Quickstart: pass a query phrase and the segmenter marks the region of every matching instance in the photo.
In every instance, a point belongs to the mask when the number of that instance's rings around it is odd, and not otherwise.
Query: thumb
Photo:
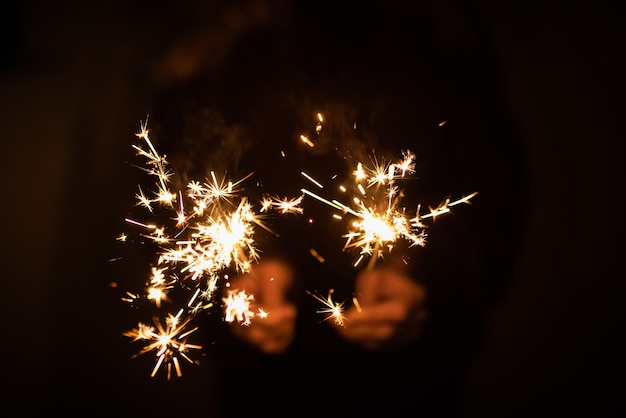
[[[282,261],[276,260],[269,260],[261,263],[253,270],[253,279],[256,283],[257,294],[255,296],[258,302],[262,304],[265,308],[270,308],[284,303],[287,294],[293,282],[293,274],[292,270],[288,264]]]

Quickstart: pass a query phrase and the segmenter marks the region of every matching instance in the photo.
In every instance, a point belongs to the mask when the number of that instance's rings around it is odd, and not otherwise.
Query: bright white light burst
[[[141,122],[141,129],[136,135],[143,143],[132,146],[140,157],[145,159],[146,167],[139,167],[155,180],[151,188],[139,185],[135,205],[146,210],[147,219],[126,218],[126,222],[133,227],[141,229],[138,237],[146,239],[157,247],[150,277],[146,284],[145,295],[129,291],[122,300],[137,305],[142,298],[153,303],[156,308],[160,308],[164,302],[173,303],[170,292],[181,289],[190,294],[179,314],[168,317],[166,327],[162,326],[158,319],[154,319],[156,329],[142,324],[137,328],[125,334],[139,340],[151,341],[140,353],[157,350],[158,362],[152,374],[153,377],[161,364],[168,364],[168,380],[173,368],[180,376],[179,357],[189,360],[186,354],[188,349],[201,347],[186,344],[184,340],[192,331],[184,332],[185,326],[198,314],[221,304],[214,303],[215,294],[222,281],[227,280],[229,271],[239,274],[248,272],[253,264],[259,260],[259,252],[255,238],[255,231],[258,226],[272,233],[262,220],[270,209],[280,213],[301,213],[300,204],[302,197],[294,199],[279,199],[265,195],[259,205],[261,210],[257,212],[247,197],[240,195],[242,182],[250,177],[252,173],[237,181],[232,181],[211,171],[209,179],[189,181],[185,190],[172,191],[170,187],[174,173],[170,170],[166,156],[158,153],[150,138],[147,122]],[[254,315],[246,307],[253,295],[232,294],[228,297],[239,297],[233,301],[225,300],[225,321],[238,320],[247,324]],[[121,242],[130,242],[129,235],[123,232],[117,239]],[[187,317],[186,321],[179,321],[184,312]],[[259,317],[267,316],[266,312],[259,312]]]

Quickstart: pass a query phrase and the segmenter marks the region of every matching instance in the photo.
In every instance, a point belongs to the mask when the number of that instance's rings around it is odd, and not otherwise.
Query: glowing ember
[[[376,259],[382,257],[385,251],[391,252],[397,240],[403,239],[409,242],[409,246],[425,246],[427,236],[423,220],[450,212],[450,207],[462,203],[467,203],[477,192],[452,202],[448,198],[436,208],[431,208],[429,213],[419,214],[419,205],[415,214],[408,214],[405,209],[400,209],[400,202],[404,192],[398,188],[397,181],[406,177],[414,172],[414,153],[404,150],[402,160],[396,163],[379,163],[373,159],[373,167],[369,168],[358,162],[353,174],[353,182],[350,186],[341,185],[338,190],[344,194],[353,189],[353,193],[348,199],[351,203],[347,204],[335,199],[328,199],[307,189],[301,189],[304,194],[326,204],[339,212],[335,216],[340,220],[347,214],[354,218],[349,224],[348,231],[342,236],[346,239],[344,250],[358,249],[360,255],[353,266],[358,266],[364,257],[371,257],[368,268],[372,268]]]
[[[317,311],[318,313],[327,314],[324,321],[331,319],[333,319],[337,325],[343,326],[345,323],[345,318],[343,314],[343,308],[344,302],[337,303],[332,300],[332,294],[335,290],[331,289],[328,294],[327,298],[324,298],[314,293],[307,292],[326,307]]]
[[[202,348],[202,346],[187,343],[187,338],[198,328],[187,329],[191,317],[181,321],[182,310],[176,315],[169,315],[165,326],[160,322],[158,318],[154,318],[155,327],[141,323],[139,323],[137,328],[124,333],[124,335],[133,338],[133,341],[143,341],[147,343],[136,356],[149,352],[154,352],[157,358],[155,366],[150,376],[154,377],[163,364],[167,369],[167,379],[170,380],[173,370],[179,378],[182,374],[179,357],[191,363],[198,363],[191,359],[188,354],[190,350],[197,350]]]
[[[377,260],[392,251],[400,239],[407,241],[410,247],[425,246],[427,237],[425,219],[436,217],[450,212],[450,207],[467,202],[478,193],[476,192],[454,201],[447,199],[435,208],[429,207],[429,212],[421,214],[419,204],[414,214],[409,213],[400,205],[405,192],[399,188],[398,183],[415,172],[415,153],[405,149],[400,160],[396,162],[378,161],[373,154],[370,167],[358,160],[352,172],[351,180],[338,186],[338,193],[347,197],[343,201],[323,196],[305,188],[301,189],[302,193],[319,201],[335,210],[333,217],[341,221],[347,216],[352,218],[347,225],[347,231],[341,236],[345,239],[344,250],[357,250],[358,256],[354,264],[356,268],[365,258],[370,257],[366,270],[372,270]],[[330,292],[327,299],[312,295],[327,307],[320,312],[328,313],[337,323],[342,324],[341,305],[332,302]],[[320,189],[326,188],[311,176],[302,172],[303,177]],[[317,134],[322,130],[323,117],[318,113]],[[359,306],[355,299],[355,306]]]
[[[243,325],[249,325],[251,320],[254,316],[254,312],[251,311],[250,303],[254,300],[254,296],[248,294],[244,291],[229,291],[227,297],[223,299],[226,307],[226,311],[224,320],[227,322],[233,322],[235,319]]]

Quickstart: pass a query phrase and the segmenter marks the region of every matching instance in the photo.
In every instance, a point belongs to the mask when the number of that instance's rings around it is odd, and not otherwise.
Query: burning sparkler
[[[382,257],[385,251],[391,252],[397,240],[403,239],[409,242],[409,246],[425,246],[427,237],[425,219],[439,216],[449,212],[451,207],[461,203],[466,203],[478,193],[476,192],[452,202],[449,198],[435,208],[429,207],[429,213],[420,213],[421,204],[413,215],[408,213],[405,208],[400,208],[400,202],[404,194],[396,184],[397,180],[402,179],[414,172],[414,153],[405,150],[401,161],[394,163],[378,163],[374,160],[374,166],[369,168],[359,162],[353,172],[354,182],[352,189],[356,191],[350,199],[351,203],[347,204],[335,199],[328,199],[303,187],[302,193],[315,199],[337,210],[335,217],[341,219],[348,214],[355,219],[349,224],[348,231],[342,236],[346,239],[344,250],[359,249],[359,256],[353,266],[358,266],[365,257],[371,257],[367,269],[373,268],[376,260]],[[348,188],[342,185],[338,189],[343,193],[348,193]]]
[[[449,213],[452,207],[462,203],[467,203],[478,193],[475,192],[453,201],[448,197],[436,207],[430,207],[428,212],[422,213],[420,204],[413,214],[400,205],[405,192],[398,185],[399,181],[410,177],[415,171],[415,154],[409,150],[404,150],[401,158],[398,162],[378,161],[373,154],[371,159],[372,165],[367,166],[358,160],[352,172],[352,180],[338,186],[338,190],[350,204],[339,199],[329,198],[305,188],[301,189],[302,193],[323,203],[336,211],[333,216],[340,220],[347,216],[353,219],[348,225],[347,232],[341,236],[345,238],[344,251],[357,250],[359,254],[353,266],[358,267],[364,259],[370,257],[366,270],[372,270],[377,260],[393,250],[399,240],[406,240],[410,247],[426,245],[427,227],[425,220]],[[341,307],[332,302],[329,294],[327,300],[314,296],[328,308],[322,312],[334,313]],[[319,189],[324,189],[324,185],[303,171],[302,175]],[[319,113],[316,128],[318,135],[322,128],[323,118]],[[300,138],[312,148],[316,145],[305,135]],[[343,325],[343,321],[336,319],[337,324]],[[339,317],[340,310],[335,314]]]
[[[334,291],[332,288],[328,293],[327,299],[315,293],[307,292],[317,300],[324,305],[324,308],[317,311],[318,313],[327,314],[324,321],[331,319],[333,319],[337,325],[343,326],[345,323],[345,318],[343,314],[344,307],[344,302],[336,302],[332,300],[332,294]]]
[[[335,217],[339,219],[349,216],[353,218],[345,235],[344,250],[358,250],[359,256],[353,266],[358,266],[364,258],[371,257],[367,269],[372,269],[377,259],[393,249],[399,239],[408,241],[410,247],[426,244],[426,220],[450,212],[450,207],[468,202],[476,193],[452,201],[447,199],[435,208],[429,207],[429,212],[421,214],[419,205],[413,215],[400,206],[404,191],[398,187],[398,181],[408,177],[415,171],[415,155],[407,150],[400,161],[393,163],[373,159],[371,168],[358,161],[352,175],[352,181],[340,186],[338,191],[350,197],[350,203],[325,197],[302,187],[302,195],[294,199],[263,196],[257,213],[247,197],[240,195],[240,184],[253,174],[234,182],[210,172],[210,179],[189,181],[185,189],[174,192],[170,189],[173,174],[165,156],[158,153],[150,139],[147,124],[142,122],[138,137],[144,144],[132,146],[146,162],[145,172],[156,180],[152,188],[138,187],[136,206],[146,209],[151,223],[126,217],[127,224],[141,229],[140,235],[158,247],[156,263],[152,267],[144,298],[160,308],[163,303],[171,303],[170,292],[176,288],[193,292],[177,315],[169,315],[164,327],[157,317],[153,320],[155,327],[139,323],[138,327],[124,334],[135,340],[148,342],[138,354],[156,351],[157,361],[151,375],[155,376],[160,367],[166,364],[168,380],[172,374],[181,375],[179,357],[195,364],[187,353],[202,346],[187,343],[187,337],[197,329],[189,326],[195,315],[215,307],[214,298],[221,281],[228,280],[228,272],[239,274],[249,272],[253,263],[258,262],[260,253],[257,247],[254,234],[257,226],[272,232],[262,221],[271,209],[279,213],[303,213],[301,204],[304,196],[312,197],[336,210]],[[268,314],[260,309],[256,315],[253,309],[254,295],[232,289],[222,301],[225,322],[237,321],[246,326],[256,316],[263,318]],[[325,306],[319,311],[339,325],[344,325],[343,302],[332,301],[332,289],[327,298],[308,292]],[[126,292],[125,301],[133,304],[143,297],[138,293]],[[306,172],[301,172],[306,179],[320,189],[325,187]],[[316,144],[303,134],[300,139],[312,149]],[[321,133],[323,117],[318,113],[317,134]],[[129,242],[128,234],[120,234],[117,239],[121,242]],[[165,219],[158,217],[163,210],[171,213]]]
[[[150,138],[146,122],[142,122],[140,132],[135,135],[143,141],[143,145],[132,145],[138,155],[146,159],[146,166],[143,170],[155,179],[154,187],[150,190],[140,187],[135,196],[137,200],[136,206],[144,208],[151,218],[161,222],[144,222],[127,217],[126,223],[142,230],[140,236],[147,239],[158,247],[156,265],[151,268],[151,273],[144,297],[160,308],[163,302],[172,302],[168,295],[174,288],[193,291],[185,306],[176,316],[168,316],[168,326],[163,327],[158,320],[154,320],[157,329],[141,324],[135,329],[124,334],[138,340],[150,341],[139,354],[151,351],[157,351],[158,361],[152,374],[153,377],[162,364],[167,364],[169,378],[173,367],[180,377],[179,357],[189,360],[186,353],[189,348],[197,349],[201,346],[186,344],[186,338],[193,331],[184,331],[195,315],[214,306],[215,293],[219,286],[219,282],[228,279],[228,270],[238,274],[249,272],[252,264],[259,260],[259,254],[254,235],[257,226],[271,232],[263,221],[267,211],[273,209],[280,213],[299,213],[300,199],[280,199],[264,195],[260,204],[261,210],[257,214],[246,196],[240,196],[240,186],[251,174],[235,182],[220,178],[212,171],[211,178],[204,181],[191,180],[188,184],[186,190],[174,192],[169,189],[174,173],[170,170],[166,156],[158,153]],[[254,315],[250,310],[250,303],[254,297],[243,292],[230,292],[228,297],[222,300],[225,308],[224,320],[228,322],[236,320],[247,326]],[[123,300],[134,304],[142,296],[128,291]],[[123,234],[118,237],[119,242],[128,242],[128,235]],[[164,219],[159,217],[162,210],[173,213]],[[185,309],[187,317],[184,321],[179,321]],[[267,313],[260,311],[258,316],[263,317]]]

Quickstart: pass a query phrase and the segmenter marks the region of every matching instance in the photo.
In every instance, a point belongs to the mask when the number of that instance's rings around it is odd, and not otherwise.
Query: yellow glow
[[[189,351],[201,349],[203,346],[187,343],[188,336],[197,330],[197,328],[187,329],[191,318],[181,320],[182,310],[176,315],[169,314],[165,327],[157,317],[153,318],[155,327],[141,323],[137,327],[123,334],[133,339],[133,341],[144,341],[145,345],[142,349],[135,357],[149,352],[155,352],[157,360],[150,377],[154,377],[163,364],[167,364],[167,380],[171,378],[173,365],[178,377],[182,376],[182,372],[178,358],[181,357],[191,363],[198,363],[189,357]]]
[[[300,135],[301,140],[310,147],[314,147],[314,143],[309,140],[309,138],[304,135]]]
[[[165,368],[168,376],[181,374],[180,357],[189,360],[186,353],[189,348],[201,348],[186,344],[183,338],[190,333],[183,330],[191,318],[215,305],[213,301],[220,282],[228,279],[228,270],[246,274],[259,257],[254,236],[257,226],[272,232],[264,223],[260,213],[272,210],[278,213],[303,213],[299,206],[303,196],[282,199],[266,196],[261,199],[259,214],[247,197],[241,195],[241,184],[254,173],[235,181],[211,171],[206,179],[189,181],[185,189],[174,193],[169,188],[173,174],[169,169],[167,158],[158,153],[150,139],[147,123],[142,122],[140,132],[136,134],[143,144],[133,146],[139,156],[145,159],[146,165],[143,171],[154,180],[152,186],[139,186],[135,206],[145,210],[153,220],[147,222],[126,218],[126,222],[142,231],[138,235],[148,240],[138,241],[156,247],[155,258],[144,296],[130,291],[121,299],[132,304],[143,298],[152,302],[160,309],[163,302],[172,302],[168,297],[175,286],[190,292],[179,314],[168,316],[168,326],[163,326],[155,319],[155,327],[141,325],[125,334],[150,343],[138,354],[155,350],[157,359],[152,375]],[[225,321],[239,320],[247,324],[254,315],[248,306],[253,298],[244,292],[231,293],[225,303]],[[128,241],[128,236],[124,234],[118,237],[118,241]],[[257,316],[266,317],[267,313],[260,310]],[[185,321],[181,321],[183,314],[188,316]]]
[[[426,218],[432,218],[450,212],[450,207],[460,203],[468,203],[471,198],[477,194],[476,192],[451,203],[449,198],[435,208],[430,208],[430,213],[420,215],[419,208],[414,215],[409,215],[404,208],[399,208],[401,194],[397,182],[415,171],[414,154],[408,150],[402,152],[403,158],[397,163],[378,162],[372,158],[373,167],[367,167],[361,162],[356,162],[356,168],[352,173],[354,181],[350,206],[335,199],[331,200],[302,188],[303,193],[345,214],[353,215],[354,219],[349,222],[347,232],[342,235],[345,239],[344,250],[358,249],[358,257],[354,264],[355,267],[360,264],[364,257],[371,257],[367,268],[372,269],[376,259],[382,257],[383,253],[392,251],[398,238],[408,241],[410,246],[424,246],[426,242],[426,226],[422,221]],[[342,185],[339,190],[347,192],[348,188]],[[334,214],[337,219],[343,218],[338,214]]]
[[[325,320],[333,319],[337,325],[344,326],[345,322],[345,318],[343,314],[343,308],[344,302],[337,303],[332,300],[332,294],[335,290],[331,289],[328,294],[328,296],[326,299],[316,294],[309,292],[307,292],[326,307],[317,311],[319,313],[324,313],[328,315],[323,319]]]
[[[230,290],[226,298],[222,299],[225,305],[225,316],[224,320],[227,322],[233,322],[235,319],[243,325],[249,325],[255,313],[251,311],[251,303],[254,299],[254,295],[249,295],[244,291]]]

